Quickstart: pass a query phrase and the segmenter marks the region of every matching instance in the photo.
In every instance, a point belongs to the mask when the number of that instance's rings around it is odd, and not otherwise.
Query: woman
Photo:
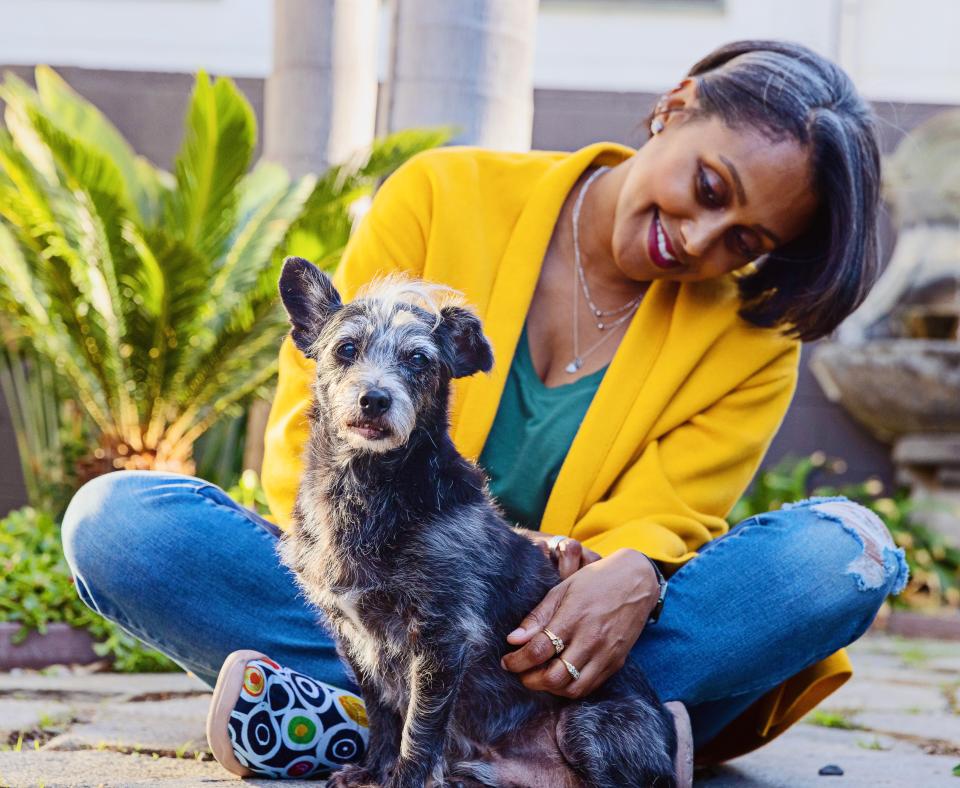
[[[783,418],[795,388],[800,342],[828,335],[861,301],[875,278],[879,161],[871,114],[841,70],[801,45],[749,40],[722,47],[694,66],[687,78],[661,98],[650,119],[651,139],[637,151],[602,142],[571,154],[509,154],[450,148],[418,156],[387,180],[353,238],[334,280],[345,298],[378,273],[399,269],[453,286],[477,308],[498,360],[492,373],[457,382],[452,405],[452,435],[462,454],[479,459],[505,512],[550,547],[564,578],[511,635],[503,665],[530,688],[575,698],[592,691],[627,659],[638,659],[663,700],[672,702],[681,739],[692,739],[699,761],[715,762],[749,751],[784,731],[851,675],[842,648],[864,633],[885,597],[907,583],[905,560],[876,516],[844,499],[810,499],[729,527],[724,518],[748,485]],[[100,477],[77,494],[64,521],[64,544],[83,600],[213,685],[223,664],[210,736],[220,761],[266,774],[302,774],[318,763],[356,759],[358,706],[342,688],[354,686],[274,552],[279,530],[199,480],[165,474],[122,473]],[[264,485],[276,522],[286,528],[300,475],[312,366],[287,339],[281,348],[279,385],[267,432]],[[337,739],[327,721],[303,712],[311,696],[338,697]],[[662,591],[655,567],[671,578],[658,622],[647,623]],[[563,665],[545,628],[566,643]],[[265,683],[284,702],[263,704]]]

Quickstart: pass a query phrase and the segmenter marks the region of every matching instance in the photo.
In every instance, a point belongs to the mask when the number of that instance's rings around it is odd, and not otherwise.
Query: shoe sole
[[[239,650],[233,652],[228,656],[220,670],[211,701],[206,722],[206,732],[208,744],[214,757],[221,766],[231,773],[241,777],[256,776],[254,772],[241,764],[235,757],[229,734],[229,719],[239,697],[243,683],[246,664],[251,660],[265,658],[264,654],[251,650]]]

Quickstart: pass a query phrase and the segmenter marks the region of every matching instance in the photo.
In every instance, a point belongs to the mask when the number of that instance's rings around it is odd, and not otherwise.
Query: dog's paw
[[[365,767],[357,764],[350,764],[331,775],[327,783],[328,788],[376,788],[380,787],[380,782],[374,774]]]

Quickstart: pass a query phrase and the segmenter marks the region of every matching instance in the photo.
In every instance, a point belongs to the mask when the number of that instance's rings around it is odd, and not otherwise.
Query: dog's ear
[[[340,297],[329,277],[316,266],[303,258],[289,257],[284,260],[279,282],[280,297],[292,323],[291,336],[296,346],[305,355],[312,357],[312,348],[324,324],[342,305]]]
[[[454,306],[445,306],[440,310],[441,322],[440,328],[444,333],[452,377],[456,378],[469,376],[479,371],[489,372],[493,364],[493,354],[491,346],[483,334],[479,319],[468,310]]]

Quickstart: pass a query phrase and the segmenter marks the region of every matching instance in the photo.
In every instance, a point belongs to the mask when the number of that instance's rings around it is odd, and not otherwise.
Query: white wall
[[[834,0],[727,0],[714,6],[678,3],[674,8],[642,3],[541,0],[534,82],[540,87],[553,87],[631,91],[661,91],[675,84],[697,60],[722,43],[745,38],[788,38],[807,45],[832,58],[835,49]]]
[[[265,76],[270,68],[272,49],[272,0],[0,0],[0,62],[8,64],[49,64],[123,70],[190,72],[203,68],[214,72],[236,76]]]
[[[722,42],[750,37],[795,39],[840,62],[851,73],[863,93],[871,99],[960,104],[960,59],[957,55],[957,37],[960,32],[960,0],[724,0],[717,4],[678,3],[675,7],[628,0],[541,0],[534,74],[536,87],[659,92],[676,82],[697,59]],[[95,68],[187,72],[200,68],[238,76],[264,77],[270,68],[272,40],[272,0],[0,0],[0,63],[31,64],[39,62]],[[389,14],[381,17],[380,74],[385,71]]]
[[[846,0],[856,8],[859,23],[851,28],[844,65],[864,94],[877,99],[960,104],[960,0]]]

